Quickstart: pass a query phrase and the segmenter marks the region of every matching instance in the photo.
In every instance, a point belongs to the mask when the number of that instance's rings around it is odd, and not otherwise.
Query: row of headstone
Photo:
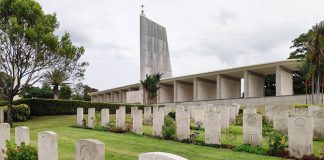
[[[24,126],[19,126],[15,128],[15,142],[18,146],[19,145],[23,142],[26,144],[29,144],[29,128]],[[0,126],[0,150],[5,150],[6,148],[6,140],[10,140],[10,125],[7,123],[1,123]]]
[[[313,136],[317,137],[322,138],[324,137],[324,111],[321,107],[317,106],[310,106],[306,108],[299,108],[284,106],[265,106],[265,115],[268,120],[272,121],[275,129],[280,132],[288,135],[288,141],[289,151],[289,155],[297,158],[301,158],[305,155],[309,155],[312,154]]]

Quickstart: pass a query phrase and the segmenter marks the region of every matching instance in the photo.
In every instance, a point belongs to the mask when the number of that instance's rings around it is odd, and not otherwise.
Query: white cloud
[[[298,0],[289,0],[285,1],[279,0],[266,1],[252,0],[241,1],[233,0],[222,1],[218,0],[206,0],[202,1],[194,0],[144,0],[140,1],[128,0],[76,0],[38,0],[47,14],[56,12],[61,28],[56,32],[61,35],[66,31],[70,33],[73,41],[77,44],[85,46],[86,52],[83,59],[91,63],[87,70],[84,83],[102,90],[132,83],[137,83],[139,79],[139,23],[140,5],[144,2],[146,16],[167,28],[172,67],[174,76],[197,73],[205,71],[216,70],[231,67],[286,59],[289,55],[291,42],[295,37],[306,31],[313,25],[323,19],[324,12],[322,8],[324,1],[318,0]]]

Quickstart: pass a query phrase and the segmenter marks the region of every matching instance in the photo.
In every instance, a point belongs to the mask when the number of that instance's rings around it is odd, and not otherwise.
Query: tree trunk
[[[311,89],[311,104],[314,104],[314,73],[312,76]]]
[[[58,86],[56,85],[54,85],[53,89],[54,99],[58,99],[59,97],[59,93]]]
[[[7,123],[9,123],[12,128],[12,116],[11,112],[13,103],[13,96],[10,96],[8,102],[9,102],[7,108]]]

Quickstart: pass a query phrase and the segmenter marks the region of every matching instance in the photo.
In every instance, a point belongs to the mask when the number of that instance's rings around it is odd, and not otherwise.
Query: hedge
[[[126,113],[130,113],[131,111],[131,107],[135,106],[142,110],[143,110],[144,106],[145,105],[125,104],[110,103],[94,102],[87,101],[69,100],[65,100],[43,99],[20,99],[22,100],[17,100],[13,103],[18,104],[26,104],[30,107],[31,111],[31,115],[36,116],[58,115],[73,115],[77,113],[77,108],[80,107],[84,108],[84,112],[87,113],[89,107],[90,108],[95,108],[97,112],[98,111],[99,111],[103,108],[109,108],[110,112],[110,114],[115,114],[116,109],[117,109],[121,106],[125,106],[126,108]]]
[[[18,105],[13,105],[11,112],[12,114],[12,119],[14,122],[25,121],[28,119],[30,119],[30,114],[31,112],[29,106],[25,104],[20,104]],[[7,116],[6,112],[7,108],[7,106],[2,106],[4,107],[0,107],[0,108],[4,109],[5,113],[5,117]]]
[[[2,106],[6,106],[7,105],[7,101],[1,100],[0,101],[0,108]]]

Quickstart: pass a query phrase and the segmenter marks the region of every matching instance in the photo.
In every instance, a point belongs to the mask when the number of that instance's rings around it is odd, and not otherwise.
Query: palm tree
[[[314,95],[316,92],[316,103],[319,103],[321,78],[323,76],[323,72],[324,66],[323,67],[324,57],[324,21],[323,21],[313,26],[313,27],[309,32],[310,37],[308,42],[307,43],[307,53],[306,60],[311,64],[313,72],[312,75],[312,103],[315,103],[314,99]],[[316,84],[316,91],[314,88],[315,79],[317,81]]]
[[[63,71],[57,70],[59,69],[53,69],[55,70],[47,71],[44,75],[44,83],[48,85],[52,85],[53,87],[54,99],[58,99],[59,95],[59,86],[63,84],[67,84],[69,83],[65,83],[69,78],[68,74]]]
[[[307,99],[308,95],[308,91],[309,79],[311,78],[312,74],[310,68],[311,70],[311,66],[310,63],[306,60],[308,59],[303,59],[300,64],[299,68],[300,72],[304,75],[305,79],[305,83],[304,81],[305,86],[306,102],[307,105],[308,103],[308,99],[307,101],[308,97]]]
[[[142,85],[143,89],[143,103],[146,104],[150,104],[155,103],[157,102],[156,97],[157,99],[157,92],[160,87],[157,86],[158,82],[160,82],[161,77],[162,79],[162,74],[158,73],[156,74],[150,75],[146,75],[146,79],[140,81]]]

